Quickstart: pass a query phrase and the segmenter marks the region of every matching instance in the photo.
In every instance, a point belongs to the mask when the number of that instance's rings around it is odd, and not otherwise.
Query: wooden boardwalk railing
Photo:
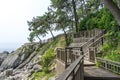
[[[57,48],[57,56],[56,54],[57,59],[65,64],[65,67],[67,67],[79,57],[82,53],[82,48],[80,47],[68,47],[64,48]]]
[[[65,66],[67,69],[59,76],[58,77],[56,80],[84,80],[83,75],[84,72],[83,65],[84,58],[87,54],[88,56],[89,51],[89,47],[93,46],[91,47],[93,47],[97,45],[97,43],[96,45],[97,41],[102,42],[102,38],[104,38],[100,36],[103,36],[104,32],[105,31],[98,30],[98,31],[95,29],[87,32],[84,32],[84,35],[82,35],[82,32],[77,34],[74,34],[74,38],[81,37],[81,36],[84,37],[91,37],[92,35],[92,38],[85,43],[79,47],[67,47],[64,49],[58,48],[57,51],[57,59],[61,61],[65,64]],[[78,76],[79,75],[81,76]]]
[[[119,62],[115,62],[110,60],[106,60],[102,58],[98,57],[96,57],[97,62],[98,66],[110,71],[111,71],[115,73],[120,74],[120,63]]]
[[[86,37],[90,38],[93,37],[101,32],[101,30],[96,28],[95,29],[89,30],[81,31],[77,33],[75,33],[73,34],[73,38]]]
[[[66,53],[64,48],[57,48],[57,56],[56,54],[57,59],[64,63],[66,63],[67,59],[66,57],[67,57]]]
[[[59,76],[56,80],[84,80],[84,70],[83,72],[84,68],[83,64],[84,60],[84,56],[86,55],[83,55],[81,56],[74,61],[64,72],[60,75]]]

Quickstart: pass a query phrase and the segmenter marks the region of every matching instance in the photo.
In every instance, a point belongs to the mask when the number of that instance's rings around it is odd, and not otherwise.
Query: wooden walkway
[[[95,63],[85,60],[84,61],[84,66],[95,66]]]
[[[87,80],[120,80],[120,75],[115,74],[106,70],[99,68],[95,66],[88,66],[84,67],[84,76],[89,79],[84,79]],[[90,79],[91,78],[93,79]]]
[[[100,50],[100,46],[103,45],[104,41],[104,29],[103,31],[94,29],[94,30],[89,31],[85,31],[78,33],[74,34],[73,38],[73,42],[70,46],[65,48],[66,49],[60,48],[58,48],[57,51],[57,59],[63,63],[65,64],[65,66],[69,63],[71,64],[63,69],[65,69],[65,70],[62,74],[58,76],[56,80],[120,80],[120,75],[114,74],[117,73],[120,74],[120,63],[110,61],[106,60],[96,57],[96,52],[97,54]],[[100,67],[96,67],[96,63],[95,65],[96,60],[100,65]],[[60,69],[60,64],[58,68],[58,72]],[[110,72],[111,71],[114,71],[115,73]],[[111,70],[109,71],[107,70]],[[91,61],[93,62],[90,62]],[[102,69],[103,68],[105,69]]]

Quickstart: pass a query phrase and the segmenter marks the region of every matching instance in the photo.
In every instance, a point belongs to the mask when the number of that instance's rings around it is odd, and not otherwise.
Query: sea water
[[[7,49],[0,49],[0,53],[5,52],[3,51],[8,51],[9,53],[13,51],[15,51],[15,49],[11,49],[13,48],[9,49],[11,48]]]
[[[16,50],[17,48],[21,47],[22,44],[18,43],[0,43],[0,53],[2,53],[4,51],[8,51],[9,53]]]

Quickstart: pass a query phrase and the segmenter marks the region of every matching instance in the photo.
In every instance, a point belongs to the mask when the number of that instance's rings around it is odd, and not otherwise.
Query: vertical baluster
[[[82,59],[80,63],[80,80],[84,80],[84,59]]]

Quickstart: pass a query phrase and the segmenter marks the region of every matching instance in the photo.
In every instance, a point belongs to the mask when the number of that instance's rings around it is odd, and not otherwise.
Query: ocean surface
[[[0,49],[0,53],[5,52],[3,51],[8,51],[9,53],[16,50],[17,49]]]
[[[6,51],[11,52],[16,50],[20,47],[22,47],[20,46],[24,44],[22,43],[0,43],[0,53],[3,53],[1,52]]]

